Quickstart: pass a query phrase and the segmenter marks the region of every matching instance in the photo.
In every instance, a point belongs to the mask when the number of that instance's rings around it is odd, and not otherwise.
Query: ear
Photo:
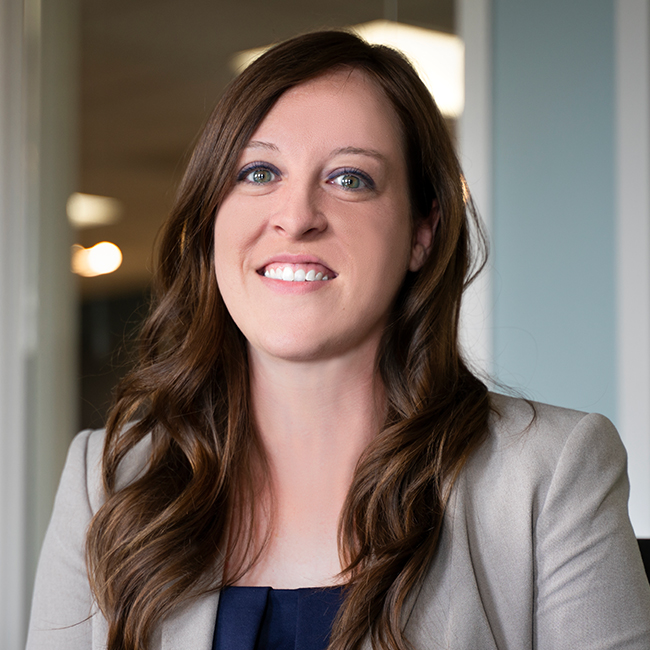
[[[440,213],[437,200],[433,200],[430,214],[426,217],[420,219],[415,225],[414,229],[411,256],[409,266],[409,271],[418,271],[424,264],[430,254],[435,234],[440,218]]]

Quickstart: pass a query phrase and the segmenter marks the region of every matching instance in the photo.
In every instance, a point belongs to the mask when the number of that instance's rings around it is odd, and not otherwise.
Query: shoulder
[[[490,396],[492,408],[488,436],[468,461],[453,489],[445,519],[437,562],[430,572],[421,607],[430,619],[440,597],[434,595],[433,586],[447,585],[445,608],[461,620],[483,609],[486,623],[464,647],[571,648],[648,648],[650,593],[627,512],[628,485],[625,450],[613,425],[604,417],[494,394]]]
[[[597,413],[587,413],[492,393],[490,397],[491,411],[486,452],[514,461],[518,459],[530,468],[539,467],[540,471],[553,469],[565,454],[570,454],[579,447],[590,446],[596,455],[601,452],[611,459],[625,459],[625,451],[617,431],[609,419]]]
[[[105,501],[102,473],[102,459],[106,436],[103,430],[85,430],[78,434],[71,443],[55,500],[53,511],[43,544],[36,574],[27,646],[28,650],[45,649],[89,648],[98,632],[105,623],[103,617],[93,615],[94,603],[88,580],[85,551],[87,529],[93,517]],[[120,468],[118,480],[123,485],[133,480],[146,467],[151,442],[147,436],[130,452]]]
[[[556,446],[565,443],[576,429],[597,432],[607,438],[618,437],[614,426],[606,417],[596,413],[589,413],[540,403],[490,392],[491,413],[489,426],[491,435],[499,446],[509,446],[518,440],[527,445],[536,444]]]
[[[97,511],[105,499],[102,471],[103,454],[105,445],[106,432],[103,428],[96,430],[85,430],[76,435],[71,443],[61,481],[61,488],[59,492],[65,494],[70,492],[64,488],[68,486],[78,486],[72,492],[79,492],[79,486],[84,485],[90,507],[93,513]],[[147,467],[151,451],[151,437],[147,436],[129,452],[119,468],[117,484],[118,489],[127,485],[138,477]]]
[[[491,393],[490,398],[492,412],[490,417],[488,434],[484,442],[467,464],[465,471],[465,489],[481,501],[519,509],[527,509],[534,521],[541,512],[551,487],[559,487],[565,480],[572,484],[574,498],[582,490],[589,490],[591,485],[626,475],[626,453],[616,429],[606,417]]]

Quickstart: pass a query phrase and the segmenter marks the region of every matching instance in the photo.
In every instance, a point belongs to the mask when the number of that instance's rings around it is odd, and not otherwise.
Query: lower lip
[[[300,295],[313,292],[326,287],[332,280],[297,281],[286,281],[269,278],[263,275],[258,274],[261,280],[268,288],[277,293],[287,295]]]

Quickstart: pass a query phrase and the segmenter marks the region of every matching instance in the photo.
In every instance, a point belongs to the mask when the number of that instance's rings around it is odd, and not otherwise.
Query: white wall
[[[26,160],[25,114],[22,94],[24,75],[22,2],[6,1],[0,4],[0,113],[0,366],[0,494],[0,647],[17,650],[21,644],[26,613],[25,548],[27,524],[26,475],[26,396],[27,360],[33,349],[33,324],[36,320],[30,312],[30,296],[28,243],[29,235],[27,216],[25,176],[23,170]]]
[[[36,558],[48,520],[67,445],[75,428],[75,348],[76,305],[69,258],[71,239],[65,213],[65,202],[74,185],[75,152],[77,8],[73,0],[42,3],[38,0],[4,0],[0,5],[0,240],[0,444],[0,649],[17,650],[23,646]]]
[[[457,0],[456,8],[458,33],[465,43],[465,109],[458,123],[459,146],[461,163],[474,200],[489,236],[492,229],[492,55],[491,0]],[[468,357],[478,371],[490,376],[493,370],[492,257],[482,273],[469,288],[464,296],[461,315],[461,340]]]
[[[630,513],[638,537],[650,538],[650,2],[646,0],[616,0],[615,4],[616,108],[617,314],[618,427],[628,451],[631,484]]]

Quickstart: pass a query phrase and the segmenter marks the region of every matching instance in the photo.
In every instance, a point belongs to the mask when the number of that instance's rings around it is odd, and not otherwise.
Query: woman
[[[472,274],[470,227],[476,218],[443,119],[417,75],[399,54],[339,31],[293,38],[264,54],[234,81],[215,110],[196,147],[162,240],[156,307],[143,330],[141,363],[121,387],[106,432],[83,432],[73,443],[39,566],[28,648],[155,648],[325,648],[333,617],[329,648],[518,648],[650,648],[650,596],[626,510],[625,453],[614,429],[605,419],[491,394],[468,369],[458,349],[458,316],[462,291]]]

